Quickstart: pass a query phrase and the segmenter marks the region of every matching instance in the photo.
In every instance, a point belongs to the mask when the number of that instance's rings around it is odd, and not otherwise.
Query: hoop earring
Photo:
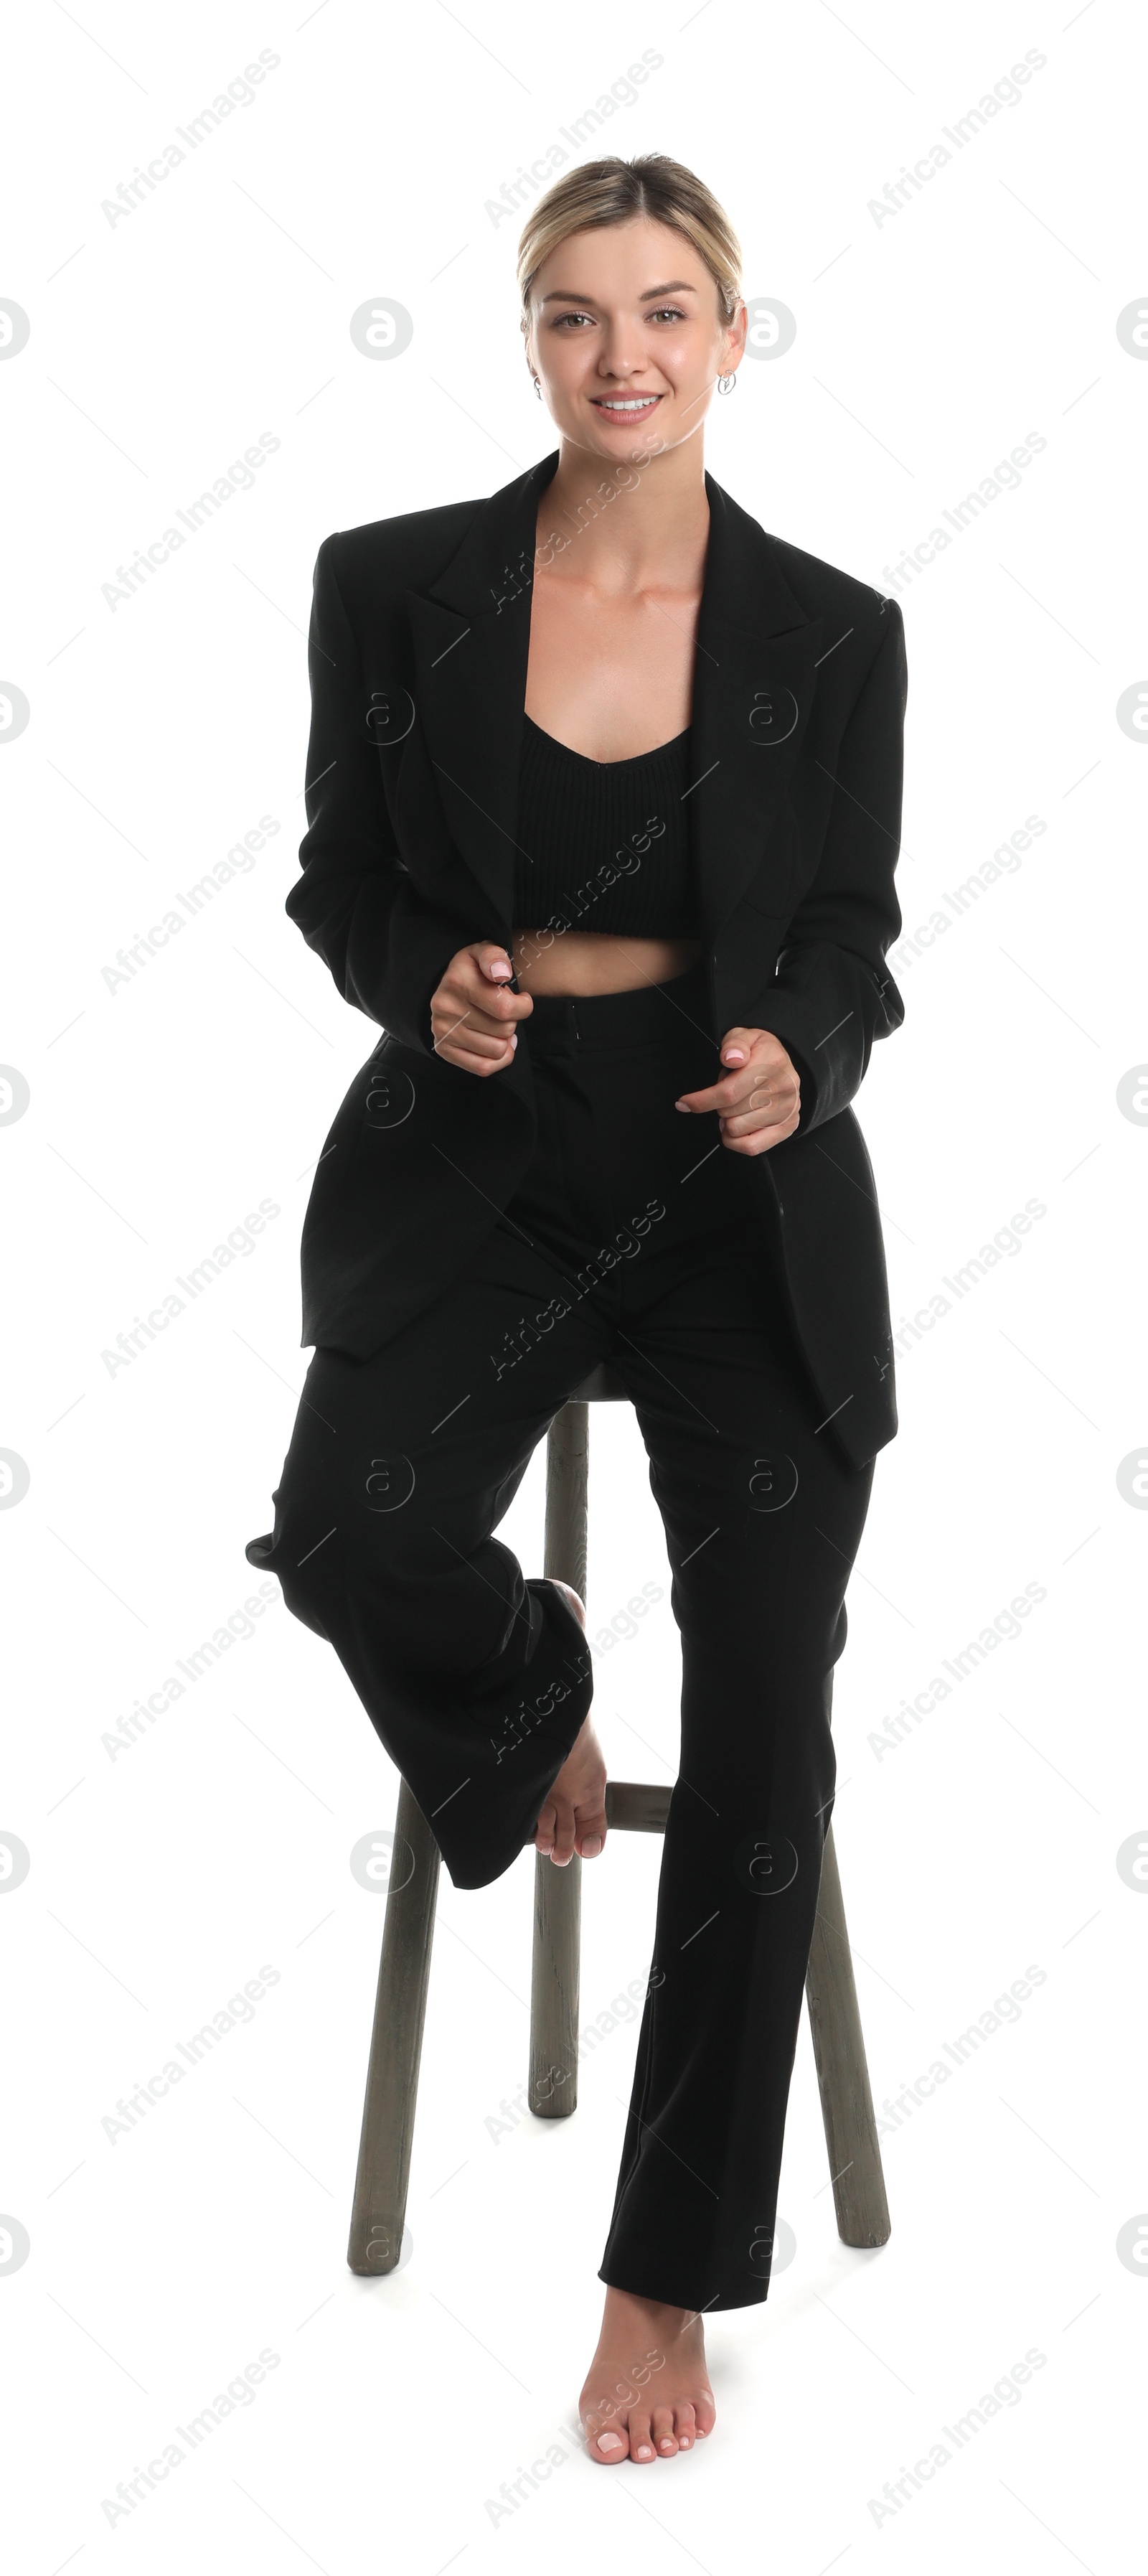
[[[729,372],[719,376],[717,389],[720,394],[727,395],[734,390],[736,383],[736,373]]]

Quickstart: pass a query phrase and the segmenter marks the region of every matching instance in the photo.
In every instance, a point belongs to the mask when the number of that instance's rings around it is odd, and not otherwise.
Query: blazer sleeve
[[[316,557],[308,650],[311,717],[305,789],[308,828],[298,851],[303,872],[286,897],[286,913],[329,967],[340,995],[407,1045],[432,1055],[429,1002],[448,962],[467,936],[417,895],[401,856],[384,795],[379,753],[367,729],[367,699],[360,656],[338,582],[328,536]]]
[[[885,966],[886,952],[902,930],[894,882],[900,839],[907,670],[903,618],[898,602],[889,598],[883,611],[881,640],[842,736],[823,850],[813,881],[788,924],[773,987],[761,997],[759,1025],[775,1033],[793,1057],[802,1083],[798,1135],[838,1115],[855,1097],[866,1071],[874,1039],[889,1035],[904,1022],[904,1002]]]

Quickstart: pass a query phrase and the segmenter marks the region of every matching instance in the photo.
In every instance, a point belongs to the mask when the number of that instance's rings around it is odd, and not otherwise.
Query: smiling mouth
[[[650,412],[662,398],[660,394],[652,394],[647,396],[631,398],[615,397],[591,397],[594,407],[612,420],[631,421]]]

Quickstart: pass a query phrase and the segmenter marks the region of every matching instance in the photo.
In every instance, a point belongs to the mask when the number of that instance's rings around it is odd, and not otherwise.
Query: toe
[[[712,2432],[716,2419],[716,2406],[711,2393],[707,2390],[696,2399],[694,2405],[694,2412],[697,2435],[703,2438]]]
[[[682,2449],[692,2447],[695,2437],[695,2412],[692,2404],[679,2404],[674,2411],[674,2428],[678,2446]]]
[[[660,2406],[653,2410],[651,2422],[652,2435],[655,2451],[660,2455],[671,2455],[678,2449],[678,2440],[675,2428],[674,2411],[671,2406]]]
[[[629,2449],[631,2459],[640,2462],[651,2462],[656,2456],[652,2441],[649,2415],[632,2410],[629,2419]]]
[[[573,1806],[568,1802],[556,1797],[554,1804],[556,1823],[550,1855],[552,1862],[559,1866],[566,1866],[573,1856],[575,1848],[575,1816]]]
[[[575,1840],[579,1855],[584,1861],[598,1856],[603,1849],[606,1836],[606,1817],[604,1797],[577,1809]]]
[[[591,2458],[605,2464],[617,2463],[628,2456],[628,2441],[624,2430],[620,2429],[616,2417],[592,2412],[584,2419],[587,2445]]]

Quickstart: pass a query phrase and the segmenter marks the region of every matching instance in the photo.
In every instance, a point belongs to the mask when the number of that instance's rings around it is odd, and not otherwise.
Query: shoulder
[[[908,697],[908,668],[904,621],[899,602],[851,573],[780,538],[766,534],[788,588],[808,617],[824,619],[823,653],[836,684],[831,692],[846,718],[863,700],[875,723],[903,723]]]
[[[316,563],[316,579],[324,568],[333,575],[348,610],[353,614],[370,600],[377,605],[381,594],[401,595],[408,589],[426,590],[450,564],[477,513],[485,506],[483,497],[387,517],[329,534],[321,543]]]
[[[766,530],[767,537],[788,586],[810,619],[823,615],[833,626],[849,627],[869,638],[876,649],[891,628],[904,628],[899,602],[846,570]]]
[[[885,648],[883,668],[904,662],[904,627],[899,603],[850,571],[803,548],[764,525],[758,517],[711,482],[710,489],[720,540],[718,559],[723,580],[743,623],[751,623],[763,602],[776,633],[789,624],[823,622],[820,668],[833,676],[827,695],[849,707]]]

